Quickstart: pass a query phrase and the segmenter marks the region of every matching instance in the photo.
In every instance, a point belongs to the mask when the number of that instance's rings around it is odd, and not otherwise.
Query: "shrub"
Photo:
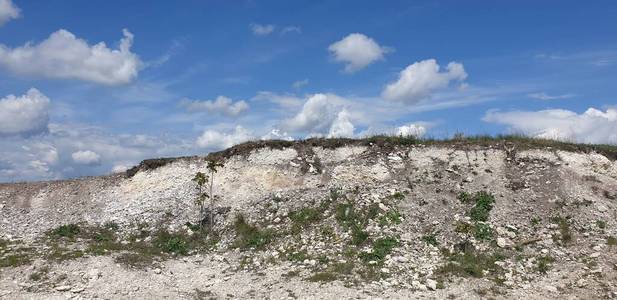
[[[492,210],[495,200],[493,195],[483,191],[476,193],[474,197],[475,203],[474,207],[470,210],[469,215],[472,220],[485,222],[488,221],[490,211]]]
[[[489,240],[492,238],[492,234],[493,236],[492,230],[488,224],[483,223],[479,223],[474,226],[474,237],[479,240]]]

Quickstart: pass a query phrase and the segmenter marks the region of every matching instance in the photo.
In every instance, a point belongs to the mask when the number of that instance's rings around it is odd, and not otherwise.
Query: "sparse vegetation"
[[[488,221],[490,211],[491,211],[495,202],[494,196],[492,194],[482,191],[474,194],[473,200],[475,203],[474,207],[469,211],[469,215],[472,220],[485,222]]]
[[[549,269],[550,271],[551,266],[555,261],[555,259],[548,255],[544,255],[546,256],[541,256],[536,259],[537,265],[537,271],[541,273],[547,273]]]
[[[439,244],[439,242],[438,242],[435,234],[431,233],[431,234],[424,235],[422,238],[422,242],[423,240],[427,245],[438,246]]]
[[[246,222],[243,215],[237,215],[234,224],[235,229],[238,237],[236,241],[235,246],[242,249],[246,249],[250,248],[261,249],[266,245],[272,241],[273,237],[273,233],[269,230],[262,230],[257,227]]]
[[[494,273],[500,269],[495,263],[505,257],[500,253],[487,254],[478,252],[472,245],[463,245],[460,252],[456,252],[452,253],[446,249],[442,249],[442,252],[448,261],[448,262],[437,270],[437,273],[444,275],[450,274],[465,277],[475,277],[479,278],[484,276],[485,271]]]
[[[58,227],[55,229],[51,230],[48,234],[49,236],[58,237],[62,237],[72,239],[80,233],[80,229],[79,225],[75,224],[66,224],[68,225],[63,225]]]
[[[563,245],[565,245],[571,242],[573,238],[570,228],[570,225],[567,219],[560,216],[559,216],[552,218],[552,222],[558,225],[559,230],[559,234],[558,236],[554,236],[554,240],[561,243]]]
[[[383,262],[384,258],[391,252],[393,248],[399,246],[399,240],[393,237],[384,237],[386,238],[381,238],[373,242],[372,249],[371,253],[365,252],[360,253],[360,258],[366,262],[375,261],[379,264]]]
[[[610,236],[608,237],[607,238],[607,245],[611,247],[616,246],[617,246],[617,238],[613,237],[614,236]]]

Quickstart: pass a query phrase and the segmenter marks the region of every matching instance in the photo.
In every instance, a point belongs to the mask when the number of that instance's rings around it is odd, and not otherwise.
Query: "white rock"
[[[162,270],[160,268],[156,268],[153,270],[155,274],[161,274]]]
[[[426,286],[431,290],[436,290],[437,288],[437,283],[436,281],[431,279],[427,279],[426,282]]]
[[[507,242],[505,238],[503,238],[499,237],[498,239],[497,237],[497,243],[498,247],[501,247],[502,248],[507,246]]]
[[[71,286],[65,285],[61,286],[58,286],[54,288],[58,291],[64,292],[62,291],[67,291],[71,290]]]

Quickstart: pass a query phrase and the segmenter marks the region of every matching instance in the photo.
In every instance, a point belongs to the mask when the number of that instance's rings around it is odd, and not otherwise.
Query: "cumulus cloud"
[[[337,114],[337,118],[335,119],[330,127],[328,135],[329,138],[346,137],[353,137],[355,126],[351,123],[350,119],[350,115],[347,110],[343,109]]]
[[[18,97],[13,95],[8,95],[7,97],[0,99],[0,136],[5,135],[24,135],[40,133],[47,130],[50,100],[44,95],[36,89],[32,88],[24,95]]]
[[[263,25],[254,23],[251,23],[249,27],[253,34],[257,36],[266,36],[270,34],[274,31],[275,27],[274,25],[270,24]]]
[[[571,98],[575,96],[576,95],[571,94],[555,95],[549,95],[545,93],[541,92],[543,93],[536,93],[528,94],[528,97],[540,100],[554,100]]]
[[[86,151],[79,151],[72,153],[71,157],[72,157],[73,161],[78,164],[89,165],[96,165],[100,163],[100,155],[95,152],[88,150],[84,150]]]
[[[515,133],[521,133],[535,137],[582,143],[600,143],[617,144],[617,109],[612,108],[602,111],[594,108],[590,108],[580,114],[572,111],[561,109],[554,109],[535,111],[512,111],[508,112],[492,111],[487,112],[483,119],[487,122],[502,124],[509,126],[511,131]]]
[[[189,112],[202,112],[221,113],[230,116],[236,116],[245,111],[249,109],[249,105],[245,101],[241,100],[235,102],[231,99],[227,97],[223,96],[219,96],[214,100],[193,100],[185,99],[181,101],[181,105]]]
[[[111,171],[112,174],[116,173],[120,173],[124,172],[129,169],[134,165],[128,162],[117,162],[119,163],[115,163],[112,168]]]
[[[328,49],[333,57],[335,61],[346,63],[345,64],[344,72],[353,73],[366,67],[373,62],[384,59],[385,54],[392,51],[390,48],[381,46],[372,39],[361,33],[353,33],[340,40],[330,45]]]
[[[12,19],[17,19],[20,15],[20,10],[17,6],[13,4],[11,0],[0,0],[0,27]]]
[[[413,63],[400,72],[398,80],[392,83],[388,84],[382,93],[382,97],[388,100],[402,102],[408,104],[415,104],[430,97],[433,92],[448,87],[452,81],[462,81],[466,79],[467,75],[462,64],[454,62],[450,62],[444,71],[441,70],[435,59],[429,59]]]
[[[294,117],[283,120],[282,123],[283,127],[293,132],[324,133],[328,131],[341,110],[344,103],[344,99],[334,94],[317,94],[310,96],[301,109]]]
[[[210,129],[203,132],[201,136],[199,136],[196,142],[197,146],[211,150],[219,150],[231,147],[231,146],[254,139],[254,137],[251,132],[239,125],[232,131],[228,132],[223,132],[215,130]]]
[[[396,133],[399,136],[404,136],[404,137],[408,136],[419,137],[417,138],[424,136],[427,130],[427,129],[424,125],[416,124],[407,124],[409,125],[404,125],[397,128]]]
[[[53,33],[45,40],[38,44],[27,43],[23,46],[12,49],[0,44],[0,66],[18,75],[37,76],[56,79],[75,79],[107,85],[117,85],[129,83],[136,78],[142,63],[137,55],[131,52],[131,48],[134,36],[127,29],[123,30],[124,37],[122,38],[118,49],[111,49],[103,42],[91,46],[85,40],[78,38],[69,31],[62,29]]]
[[[273,129],[267,134],[263,135],[260,139],[263,140],[281,140],[292,141],[295,139],[286,133],[288,132],[284,132],[279,129]]]

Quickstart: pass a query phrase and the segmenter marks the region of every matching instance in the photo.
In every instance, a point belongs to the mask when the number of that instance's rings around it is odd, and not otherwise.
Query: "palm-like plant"
[[[213,227],[214,213],[214,204],[216,199],[217,201],[220,197],[213,194],[213,182],[215,174],[218,172],[218,169],[224,166],[222,162],[213,160],[208,160],[207,164],[207,168],[209,172],[209,175],[201,172],[197,172],[194,178],[192,179],[197,185],[198,194],[195,200],[195,204],[199,206],[200,214],[199,213],[200,221],[200,230],[203,226],[203,222],[205,211],[205,206],[209,198],[210,200],[210,209],[209,228],[211,231]],[[208,185],[208,191],[205,190],[207,183]]]

